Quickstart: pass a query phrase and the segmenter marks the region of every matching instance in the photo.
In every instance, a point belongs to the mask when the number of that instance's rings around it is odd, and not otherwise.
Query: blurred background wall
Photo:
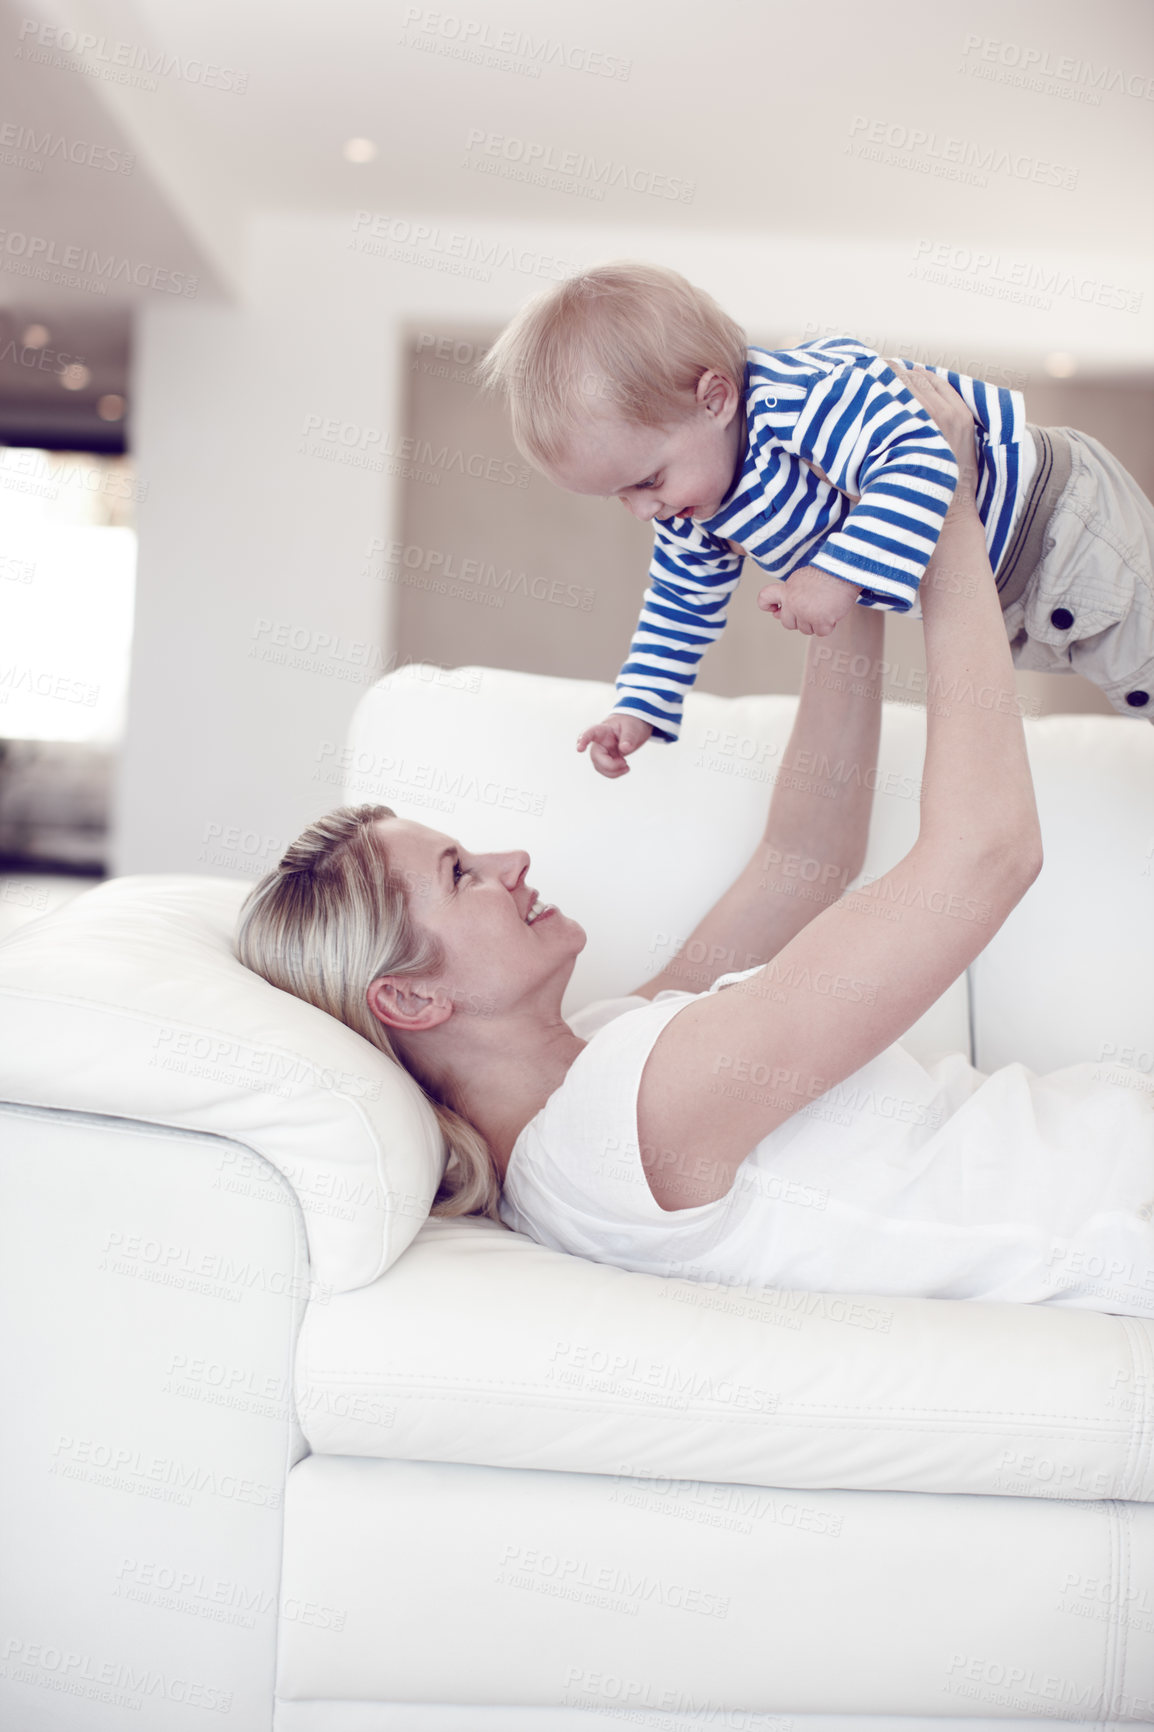
[[[645,580],[650,536],[619,507],[559,493],[523,466],[498,406],[477,396],[470,369],[486,343],[528,296],[583,264],[632,255],[672,265],[709,290],[763,344],[848,332],[886,353],[942,362],[1023,391],[1031,419],[1094,432],[1154,488],[1154,258],[1148,214],[1154,134],[1154,14],[1145,0],[853,4],[838,0],[817,12],[784,0],[574,5],[513,0],[455,11],[375,0],[245,0],[4,0],[0,8],[0,444],[0,533],[35,501],[128,488],[137,563],[124,673],[94,671],[95,633],[84,628],[54,651],[23,622],[75,614],[78,582],[96,616],[110,616],[92,560],[76,549],[70,591],[23,542],[3,568],[0,679],[0,836],[33,835],[34,768],[63,753],[109,825],[88,850],[98,869],[263,873],[300,827],[333,801],[333,759],[365,687],[398,662],[477,663],[610,681],[623,657]],[[709,691],[796,690],[805,643],[757,612],[752,567],[700,681]],[[1107,708],[1095,690],[1071,676],[1018,675],[1032,711]],[[906,670],[920,665],[920,626],[889,617],[886,656]]]

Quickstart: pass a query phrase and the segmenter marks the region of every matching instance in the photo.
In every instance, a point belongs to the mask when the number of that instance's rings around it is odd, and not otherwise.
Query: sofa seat
[[[970,1493],[1013,1497],[1154,1501],[1154,1322],[1050,1306],[978,1304],[730,1287],[637,1274],[547,1249],[488,1220],[431,1220],[388,1273],[369,1286],[307,1308],[296,1359],[296,1404],[306,1438],[316,1454],[430,1461],[772,1487]]]
[[[1154,1643],[1142,1636],[1142,1596],[1154,1576],[1154,1507],[1095,1501],[823,1491],[783,1498],[731,1490],[706,1520],[663,1488],[624,1483],[609,1476],[313,1456],[289,1474],[283,1591],[328,1613],[281,1628],[277,1697],[301,1710],[277,1725],[330,1732],[332,1701],[600,1708],[607,1726],[630,1723],[631,1711],[713,1706],[713,1718],[686,1718],[686,1726],[756,1725],[755,1714],[1032,1715],[1078,1723],[1104,1718],[1139,1724],[1154,1717]],[[1105,1615],[1086,1587],[1104,1582],[1132,1597]]]

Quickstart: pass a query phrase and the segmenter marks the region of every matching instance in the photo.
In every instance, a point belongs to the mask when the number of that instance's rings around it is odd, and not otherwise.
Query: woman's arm
[[[774,787],[763,837],[747,865],[695,928],[680,951],[659,974],[633,992],[650,999],[660,990],[704,991],[719,974],[768,963],[813,917],[837,900],[865,863],[880,731],[880,666],[884,641],[884,613],[855,605],[828,635],[810,637],[795,719]],[[869,672],[861,679],[834,672],[835,667],[861,667],[866,659]]]
[[[1041,870],[1041,838],[1009,646],[974,498],[973,421],[949,386],[921,372],[910,386],[940,423],[959,459],[960,481],[921,591],[930,690],[920,829],[914,847],[891,871],[817,915],[764,969],[720,992],[688,1003],[659,1034],[642,1074],[637,1110],[642,1161],[656,1201],[674,1211],[725,1195],[741,1162],[762,1137],[867,1063],[906,1032],[986,946]]]

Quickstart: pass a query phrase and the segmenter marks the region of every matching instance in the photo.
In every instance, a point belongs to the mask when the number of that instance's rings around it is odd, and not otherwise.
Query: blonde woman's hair
[[[502,389],[509,404],[515,441],[528,460],[541,469],[561,459],[573,431],[598,411],[609,410],[634,424],[649,427],[677,423],[687,414],[686,392],[693,395],[703,372],[713,370],[731,379],[740,391],[744,384],[747,342],[745,332],[705,293],[676,272],[650,264],[621,261],[596,266],[566,279],[525,304],[478,364],[477,377],[486,389]]]
[[[386,1029],[367,1007],[366,990],[372,981],[383,975],[416,976],[440,973],[444,958],[439,940],[419,928],[410,913],[404,879],[391,869],[375,823],[397,815],[385,805],[337,808],[307,828],[247,898],[241,910],[235,948],[239,961],[275,986],[310,1003],[344,1023],[413,1075],[413,1067],[395,1051]],[[448,1163],[430,1212],[442,1216],[481,1214],[499,1222],[500,1185],[487,1142],[451,1102],[425,1080],[415,1076],[437,1118],[448,1148]]]

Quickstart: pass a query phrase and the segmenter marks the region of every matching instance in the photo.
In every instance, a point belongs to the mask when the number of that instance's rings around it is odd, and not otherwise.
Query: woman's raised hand
[[[907,369],[897,360],[889,360],[888,365],[932,419],[949,445],[958,463],[959,481],[950,509],[974,504],[976,495],[977,469],[974,419],[963,399],[946,380],[923,368]]]

